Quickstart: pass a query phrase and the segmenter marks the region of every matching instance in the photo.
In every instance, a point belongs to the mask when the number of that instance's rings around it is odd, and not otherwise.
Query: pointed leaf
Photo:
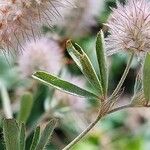
[[[100,78],[103,90],[104,95],[107,95],[108,81],[108,76],[107,67],[106,60],[105,51],[104,36],[102,29],[97,35],[96,46],[97,59],[98,61],[100,73]]]
[[[4,139],[6,147],[6,150],[18,150],[20,149],[19,144],[20,146],[19,137],[20,133],[18,124],[15,119],[4,119],[3,124],[3,129]]]
[[[74,45],[70,42],[72,41],[68,41],[66,47],[67,45],[67,48],[68,52],[77,65],[81,71],[85,76],[90,83],[95,89],[98,95],[102,94],[102,88],[101,83],[92,64],[90,60],[86,54],[79,45],[75,44]]]
[[[143,72],[143,82],[144,94],[147,101],[150,101],[150,55],[148,52],[145,59],[145,60]]]
[[[18,116],[18,121],[21,122],[26,123],[27,120],[30,115],[33,103],[33,97],[31,93],[28,92],[26,93],[22,96],[20,110]]]
[[[92,93],[81,88],[75,85],[63,80],[59,78],[49,74],[45,72],[39,71],[40,72],[36,72],[33,76],[33,78],[34,78],[46,84],[47,85],[53,86],[53,87],[57,89],[65,92],[70,94],[82,97],[94,98],[98,98],[97,96]]]
[[[42,133],[42,134],[38,143],[35,150],[43,150],[48,142],[49,138],[50,139],[53,132],[57,123],[57,120],[56,119],[52,119],[46,126],[43,132]]]
[[[25,150],[25,126],[22,122],[21,124],[20,131],[20,150]]]
[[[30,150],[35,150],[36,147],[38,142],[39,142],[40,134],[40,127],[38,126],[35,131],[34,134],[32,141],[32,143],[30,147]]]

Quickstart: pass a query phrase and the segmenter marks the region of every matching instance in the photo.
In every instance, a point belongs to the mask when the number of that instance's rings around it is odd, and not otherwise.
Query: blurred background
[[[59,122],[51,140],[47,147],[48,150],[57,150],[61,149],[70,142],[89,125],[91,121],[95,118],[98,111],[98,104],[97,102],[68,95],[41,84],[33,79],[31,76],[36,70],[43,70],[58,76],[79,86],[87,89],[91,88],[82,74],[75,64],[69,56],[65,48],[65,44],[68,39],[71,39],[82,47],[90,58],[96,69],[97,65],[95,61],[95,40],[97,32],[102,28],[106,37],[108,34],[108,29],[105,25],[111,12],[111,7],[116,7],[116,0],[76,0],[76,2],[70,1],[68,0],[68,4],[66,4],[65,8],[58,10],[59,13],[55,12],[55,23],[49,26],[45,25],[41,30],[43,34],[37,41],[31,40],[22,44],[22,49],[18,54],[10,53],[1,53],[0,58],[0,110],[1,114],[0,119],[0,126],[2,126],[2,119],[8,114],[4,111],[5,105],[5,101],[10,100],[11,104],[11,109],[14,117],[19,118],[19,112],[23,105],[29,113],[25,120],[27,129],[27,150],[29,145],[31,144],[31,139],[33,135],[33,131],[36,125],[44,125],[49,119],[54,117],[58,118]],[[150,110],[146,109],[129,109],[109,115],[101,120],[89,134],[72,149],[74,150],[150,150]],[[126,65],[128,54],[120,53],[112,56],[108,56],[109,72],[109,93],[111,93],[117,84],[123,72]],[[136,59],[133,62],[131,69],[123,86],[124,91],[119,101],[120,105],[130,102],[132,96],[134,91],[134,84],[136,76],[140,69],[140,65]],[[28,93],[33,97],[30,103],[23,103],[24,97]],[[0,150],[4,149],[3,142],[2,128],[0,128]],[[120,1],[124,4],[124,0]]]

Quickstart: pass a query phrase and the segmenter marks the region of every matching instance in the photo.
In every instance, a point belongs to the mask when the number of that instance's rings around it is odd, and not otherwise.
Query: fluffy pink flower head
[[[51,39],[43,38],[42,38],[35,41],[28,42],[23,48],[24,48],[23,54],[20,55],[19,60],[19,68],[22,74],[22,76],[27,77],[32,75],[35,71],[40,70],[47,71],[51,73],[52,74],[58,74],[62,66],[62,57],[63,57],[61,48],[60,47],[57,42]]]
[[[83,36],[89,32],[91,27],[95,25],[96,25],[96,17],[98,17],[103,10],[104,6],[104,0],[71,0],[71,2],[74,6],[75,7],[70,7],[70,11],[65,11],[63,15],[64,19],[64,20],[61,24],[57,24],[62,27],[63,26],[65,27],[70,37],[70,35],[76,37]]]
[[[4,0],[0,1],[0,47],[3,49],[7,49],[11,48],[16,49],[21,47],[21,41],[24,40],[28,40],[36,37],[34,36],[38,34],[39,34],[40,30],[38,29],[44,24],[51,26],[52,25],[52,21],[57,16],[55,15],[59,15],[58,8],[63,6],[62,2],[63,0],[58,1],[56,0]]]
[[[107,24],[110,29],[110,34],[106,40],[107,44],[107,49],[108,54],[112,54],[121,50],[132,51],[136,53],[150,51],[150,2],[146,0],[127,0],[125,5],[123,5],[119,3],[117,3],[117,8],[113,10],[112,8],[113,12]]]

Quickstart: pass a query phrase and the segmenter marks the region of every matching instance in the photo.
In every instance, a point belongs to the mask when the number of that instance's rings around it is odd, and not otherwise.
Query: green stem
[[[9,95],[6,88],[3,83],[0,83],[1,96],[3,108],[5,116],[7,119],[13,118],[13,114],[12,113],[10,100]]]
[[[126,104],[128,105],[121,106],[117,108],[115,108],[109,111],[107,114],[111,114],[118,111],[128,108],[132,108],[133,106],[130,104]]]
[[[90,124],[82,133],[78,136],[70,143],[64,148],[61,150],[69,150],[71,148],[77,143],[90,131],[98,122],[101,118],[102,116],[99,114],[95,120],[95,121]]]
[[[63,149],[61,150],[68,150],[74,146],[76,144],[90,131],[98,122],[102,117],[100,113],[99,114],[95,120],[95,121],[90,124],[82,133],[78,136],[70,143]],[[133,106],[129,104],[116,108],[114,108],[114,109],[109,111],[107,114],[110,114],[127,108],[132,108]]]
[[[110,97],[111,97],[111,99],[115,97],[117,95],[121,88],[125,80],[130,69],[131,64],[134,56],[134,53],[132,53],[128,61],[127,65],[121,78],[116,88]]]

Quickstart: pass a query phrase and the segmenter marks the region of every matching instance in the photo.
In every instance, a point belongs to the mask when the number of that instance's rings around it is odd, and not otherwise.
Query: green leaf
[[[33,76],[33,78],[34,78],[46,84],[47,85],[53,86],[53,87],[57,89],[65,92],[70,94],[82,97],[94,98],[98,98],[97,96],[92,93],[81,88],[75,85],[63,80],[59,78],[49,74],[45,72],[39,71],[40,72],[36,72]]]
[[[41,135],[40,139],[37,145],[35,150],[43,150],[51,137],[52,134],[54,130],[57,123],[57,120],[56,119],[52,119],[46,126],[44,130]]]
[[[104,35],[102,29],[97,35],[96,46],[96,50],[97,58],[99,66],[100,74],[100,78],[103,90],[103,94],[106,95],[107,95],[108,83],[108,75],[107,66],[105,52],[105,48]]]
[[[34,134],[32,141],[32,143],[30,147],[30,150],[35,150],[36,147],[38,143],[40,136],[40,127],[38,126],[35,131]]]
[[[24,122],[22,123],[26,124],[27,120],[30,115],[33,103],[33,97],[31,93],[28,92],[26,93],[22,96],[20,109],[18,116],[19,117],[17,117],[19,122]]]
[[[6,150],[20,150],[20,141],[19,136],[20,138],[20,132],[18,124],[15,119],[4,119],[3,124],[3,129],[4,139],[6,147]]]
[[[68,41],[66,45],[67,47],[68,52],[77,65],[81,71],[85,76],[90,83],[95,89],[98,95],[101,95],[102,93],[102,88],[101,83],[92,64],[90,60],[86,54],[79,45],[75,44],[74,45],[70,42],[72,41]]]
[[[25,126],[22,122],[21,124],[20,131],[20,150],[25,150]]]
[[[150,101],[150,55],[148,52],[145,59],[145,60],[143,72],[143,81],[144,95],[147,101]]]

